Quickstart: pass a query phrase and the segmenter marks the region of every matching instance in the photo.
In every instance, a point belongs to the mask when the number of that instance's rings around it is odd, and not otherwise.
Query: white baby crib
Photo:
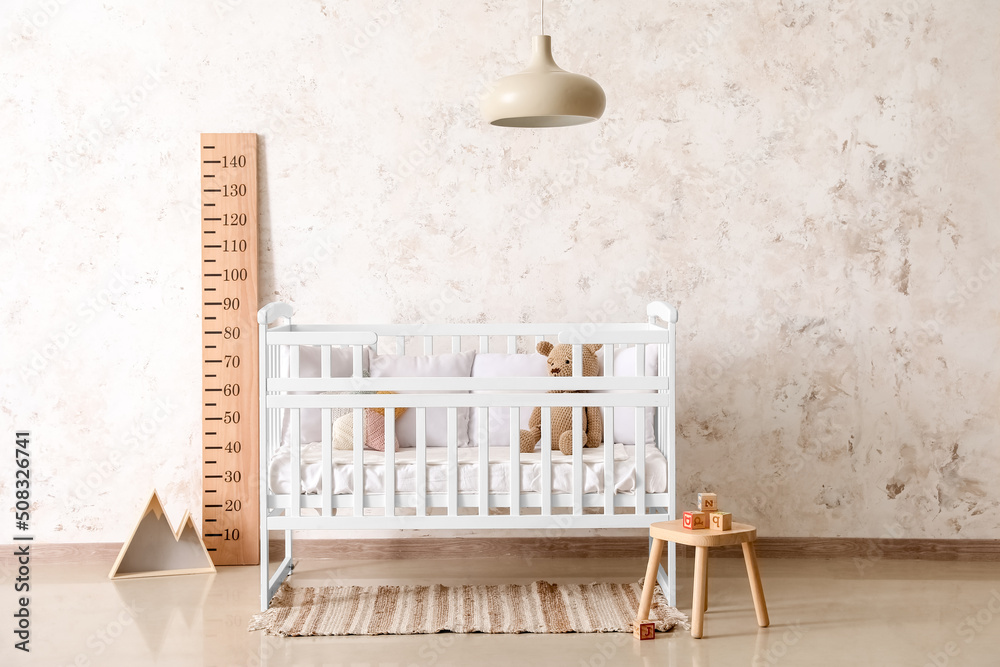
[[[266,610],[276,590],[292,570],[292,530],[383,529],[496,529],[647,528],[652,521],[675,519],[675,307],[655,301],[647,307],[648,322],[619,324],[490,324],[292,325],[290,305],[275,302],[260,309],[260,464],[261,608]],[[573,345],[573,377],[553,377],[523,370],[545,362],[534,346],[542,340]],[[404,430],[391,409],[385,409],[385,452],[363,449],[362,409],[405,407],[412,417]],[[568,456],[550,448],[549,409],[558,406],[573,407],[574,448]],[[603,408],[603,444],[595,449],[581,447],[583,410],[590,405]],[[519,452],[519,432],[533,406],[542,406],[542,438],[534,453]],[[337,413],[353,413],[353,450],[334,450],[332,424]],[[581,346],[600,342],[601,377],[581,377]],[[666,571],[661,568],[657,579],[671,603],[675,604],[676,553],[670,544]],[[269,571],[268,531],[285,531],[285,556],[272,576]],[[412,440],[395,452],[397,433]],[[403,372],[380,372],[389,367]]]

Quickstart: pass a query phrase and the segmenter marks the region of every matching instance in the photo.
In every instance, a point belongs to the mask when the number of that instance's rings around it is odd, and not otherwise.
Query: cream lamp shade
[[[535,128],[573,126],[595,121],[602,116],[606,105],[606,96],[600,85],[590,77],[565,71],[556,64],[552,56],[550,35],[534,36],[532,55],[527,68],[519,73],[500,79],[480,101],[484,120],[496,126]]]

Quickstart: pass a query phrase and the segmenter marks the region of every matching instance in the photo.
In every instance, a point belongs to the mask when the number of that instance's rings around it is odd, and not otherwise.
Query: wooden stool
[[[652,541],[645,580],[637,620],[645,620],[648,616],[664,541],[668,541],[695,547],[695,563],[693,589],[691,636],[700,639],[703,633],[704,615],[707,604],[707,564],[709,548],[742,543],[743,552],[759,627],[767,627],[769,622],[762,585],[753,544],[756,538],[756,527],[746,524],[732,523],[732,530],[724,531],[706,529],[692,530],[682,528],[681,520],[651,523],[650,534]]]

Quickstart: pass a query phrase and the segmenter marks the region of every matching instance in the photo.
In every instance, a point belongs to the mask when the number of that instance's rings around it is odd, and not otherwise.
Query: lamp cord
[[[544,0],[540,0],[541,7],[540,14],[540,21],[541,35],[545,35],[544,28]]]

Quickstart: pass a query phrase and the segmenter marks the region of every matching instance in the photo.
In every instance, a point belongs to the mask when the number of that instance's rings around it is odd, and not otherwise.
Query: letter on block
[[[642,620],[633,622],[634,629],[633,633],[636,638],[640,640],[651,640],[655,639],[655,623],[648,620]]]
[[[717,496],[713,493],[698,493],[698,507],[699,511],[711,512],[719,510],[717,503]]]
[[[725,531],[732,530],[732,514],[728,512],[713,512],[709,514],[710,529],[715,530],[720,530]]]
[[[708,513],[699,511],[687,511],[683,513],[682,524],[683,528],[694,530],[697,529],[704,529],[708,528]]]

